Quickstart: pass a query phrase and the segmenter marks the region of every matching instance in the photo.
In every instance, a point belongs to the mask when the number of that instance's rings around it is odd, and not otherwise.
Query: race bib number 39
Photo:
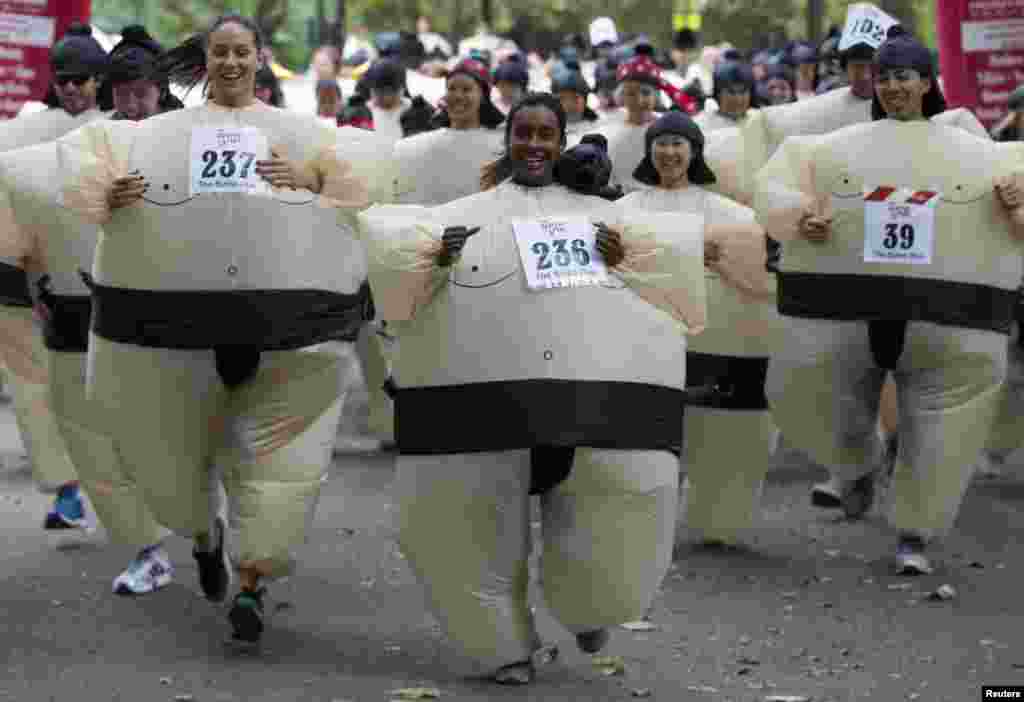
[[[934,191],[914,191],[883,186],[867,191],[864,198],[865,222],[864,263],[890,263],[927,265],[932,263],[934,244],[935,212],[941,195]]]
[[[192,130],[190,156],[190,180],[192,196],[213,193],[265,194],[270,191],[268,185],[255,171],[257,161],[269,159],[269,148],[267,138],[259,129],[250,127],[197,127]]]
[[[595,285],[606,282],[608,278],[607,269],[596,250],[594,228],[587,217],[574,218],[548,219],[518,222],[513,226],[529,290],[537,290]]]

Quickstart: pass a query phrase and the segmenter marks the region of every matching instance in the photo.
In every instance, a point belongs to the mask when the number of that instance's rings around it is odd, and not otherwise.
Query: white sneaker
[[[896,551],[896,570],[899,575],[927,575],[933,573],[933,567],[924,552],[925,548],[924,543],[919,540],[901,540]]]
[[[137,595],[151,593],[167,585],[172,581],[173,573],[173,568],[166,552],[161,544],[143,549],[136,558],[131,561],[126,570],[113,581],[113,593],[121,595]]]

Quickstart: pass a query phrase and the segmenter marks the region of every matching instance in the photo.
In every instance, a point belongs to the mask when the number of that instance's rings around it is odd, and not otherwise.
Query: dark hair
[[[551,93],[530,92],[512,107],[508,114],[505,128],[504,145],[507,154],[510,141],[512,124],[517,113],[523,109],[536,108],[543,108],[548,109],[554,113],[559,123],[560,141],[563,149],[567,141],[567,129],[568,119],[559,99]]]
[[[489,129],[496,129],[506,120],[506,116],[496,107],[490,97],[490,86],[486,84],[477,76],[470,72],[456,69],[447,75],[446,82],[457,75],[462,75],[472,78],[481,90],[480,121],[482,127]],[[439,110],[433,121],[435,127],[447,128],[452,125],[446,108]]]
[[[255,83],[257,87],[266,87],[271,90],[270,101],[270,106],[281,108],[285,107],[284,95],[280,85],[280,82],[269,65],[264,65],[256,72],[255,79]]]
[[[403,135],[405,137],[433,130],[432,119],[435,111],[422,96],[416,96],[409,107],[400,114],[399,120]]]
[[[660,177],[654,165],[652,155],[653,143],[660,135],[675,134],[687,139],[691,147],[691,161],[689,165],[687,175],[689,182],[695,185],[708,185],[716,183],[716,177],[704,159],[704,136],[698,125],[686,115],[680,112],[671,112],[662,116],[649,127],[645,134],[645,155],[634,171],[633,178],[646,185],[657,186],[660,182]]]
[[[255,20],[238,14],[225,14],[215,19],[207,29],[200,34],[194,35],[178,46],[168,51],[154,62],[153,72],[155,77],[187,88],[189,91],[206,79],[206,49],[210,35],[223,26],[229,24],[237,24],[252,33],[257,51],[263,50],[264,44],[263,36],[259,26]]]
[[[751,99],[750,108],[755,109],[761,106],[752,69],[749,65],[736,61],[723,61],[716,66],[713,75],[713,84],[712,97],[719,103],[722,89],[727,85],[734,84],[741,84],[746,86],[750,93]]]
[[[922,78],[930,81],[931,87],[922,99],[922,115],[927,119],[947,110],[947,104],[936,79],[933,59],[931,53],[915,39],[901,25],[894,25],[888,31],[887,38],[878,49],[875,58],[876,67],[885,68],[909,68],[918,72]],[[872,100],[872,120],[885,119],[887,116],[875,91]]]

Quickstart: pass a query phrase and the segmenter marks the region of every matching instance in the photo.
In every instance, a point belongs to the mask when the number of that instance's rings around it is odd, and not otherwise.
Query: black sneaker
[[[578,647],[582,652],[589,654],[595,654],[602,650],[607,644],[610,639],[610,635],[607,629],[603,628],[588,632],[584,632],[576,635],[576,639]]]
[[[197,563],[200,586],[208,600],[215,602],[225,601],[230,583],[230,570],[224,547],[224,539],[225,529],[223,520],[219,516],[214,522],[217,539],[217,548],[210,552],[193,549],[193,556]]]
[[[233,640],[251,643],[259,642],[263,631],[264,606],[262,598],[266,591],[264,587],[255,591],[243,590],[237,594],[228,616],[233,628]]]
[[[875,493],[876,474],[871,472],[844,486],[842,498],[842,508],[845,515],[848,519],[859,519],[870,510],[874,501]]]

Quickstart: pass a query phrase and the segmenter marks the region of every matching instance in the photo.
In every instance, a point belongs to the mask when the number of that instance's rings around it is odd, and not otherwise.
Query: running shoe
[[[217,547],[212,551],[205,551],[193,548],[193,556],[197,563],[200,583],[202,589],[208,600],[215,602],[221,602],[225,600],[230,582],[230,568],[224,546],[225,532],[225,526],[222,517],[217,517],[214,522],[214,529],[217,539]]]
[[[918,537],[910,536],[902,536],[898,545],[896,555],[897,572],[901,575],[925,575],[933,573],[933,569],[929,560],[925,554],[925,542]]]
[[[229,620],[233,629],[233,638],[238,641],[252,643],[259,642],[264,628],[263,624],[264,612],[263,597],[266,591],[264,587],[255,591],[243,590],[237,594],[229,614]]]
[[[113,581],[113,590],[116,595],[138,595],[151,593],[171,583],[173,575],[173,569],[168,555],[162,545],[158,544],[142,549],[135,559],[131,561],[126,570]]]
[[[78,486],[73,483],[59,487],[52,509],[46,516],[44,523],[44,529],[49,530],[83,529],[88,527],[85,508]]]
[[[536,670],[533,662],[529,660],[505,666],[498,670],[493,676],[494,682],[503,685],[514,686],[518,686],[531,684],[534,680],[536,675]]]
[[[846,517],[850,519],[859,519],[870,510],[875,498],[876,474],[871,472],[855,480],[844,483],[842,497],[842,508]]]

